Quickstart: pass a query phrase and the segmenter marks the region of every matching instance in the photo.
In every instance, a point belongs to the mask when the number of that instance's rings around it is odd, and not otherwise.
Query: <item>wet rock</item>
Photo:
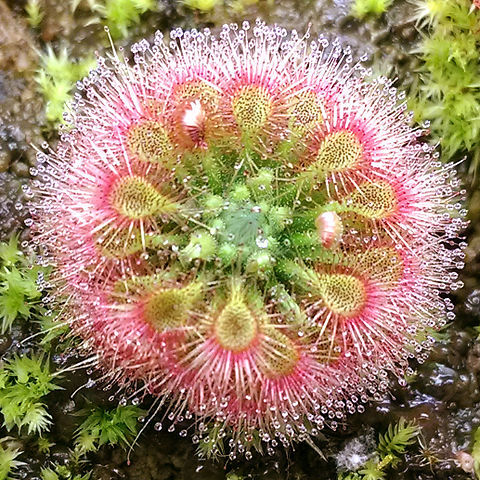
[[[443,399],[450,398],[453,396],[452,388],[455,384],[458,378],[458,373],[453,369],[441,364],[433,364],[431,370],[424,379],[423,388],[424,392],[433,396],[434,397],[443,397]]]
[[[12,342],[12,341],[11,337],[7,334],[4,334],[0,336],[0,356],[2,355],[7,351],[10,346]]]
[[[474,289],[468,296],[466,301],[465,302],[465,307],[466,311],[476,316],[480,316],[480,289]]]
[[[434,398],[446,403],[447,408],[467,408],[472,406],[474,402],[479,401],[480,397],[478,389],[478,383],[475,375],[471,375],[464,369],[463,365],[461,369],[455,369],[443,364],[434,363],[423,368],[415,383],[420,386],[421,392]]]
[[[18,212],[12,207],[24,201],[20,185],[24,181],[20,179],[29,177],[29,168],[36,164],[36,155],[30,144],[40,144],[43,140],[40,128],[43,123],[43,106],[36,89],[33,77],[37,64],[37,47],[24,18],[10,10],[4,1],[0,0],[0,143],[0,173],[0,199],[0,239],[7,237],[14,230],[20,228],[25,217],[25,212]]]
[[[31,143],[39,145],[43,140],[40,128],[44,121],[43,116],[43,107],[32,78],[26,79],[22,78],[10,71],[0,71],[0,86],[9,91],[7,95],[0,99],[0,149],[4,152],[10,152],[10,163],[21,161],[31,166],[35,164],[35,152],[31,147]]]
[[[13,231],[21,227],[25,218],[26,218],[27,212],[23,209],[18,210],[15,206],[19,201],[21,205],[24,199],[23,191],[21,187],[25,182],[24,180],[20,180],[10,172],[0,173],[0,241],[6,241]]]
[[[68,448],[64,445],[54,445],[52,448],[51,452],[50,457],[52,461],[57,463],[60,465],[68,465],[70,458],[70,452]]]
[[[473,374],[478,374],[480,371],[480,342],[476,342],[469,351],[466,362],[466,366],[469,372]]]
[[[91,476],[92,480],[121,480],[125,478],[125,474],[121,471],[117,469],[111,467],[107,465],[97,465],[93,468]]]
[[[448,344],[448,354],[446,358],[448,365],[458,369],[463,369],[465,365],[465,360],[472,343],[472,336],[469,332],[455,329],[452,332],[450,336],[450,340]]]
[[[0,92],[3,90],[9,93],[0,97],[0,240],[8,237],[12,231],[23,227],[23,221],[26,217],[26,209],[16,208],[17,205],[24,205],[25,199],[21,186],[27,182],[30,176],[29,169],[36,164],[36,153],[30,144],[39,144],[44,140],[40,129],[43,122],[42,103],[34,89],[33,79],[25,80],[12,72],[0,71]]]

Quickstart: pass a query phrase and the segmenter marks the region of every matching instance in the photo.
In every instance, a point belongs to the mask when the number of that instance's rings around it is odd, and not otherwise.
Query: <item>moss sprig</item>
[[[63,112],[67,103],[71,100],[74,87],[76,82],[89,73],[89,71],[95,67],[96,62],[92,54],[89,55],[84,58],[77,61],[70,59],[68,52],[66,48],[61,49],[58,54],[54,52],[52,47],[48,45],[46,51],[40,54],[40,68],[36,74],[35,79],[39,92],[43,95],[46,105],[45,115],[48,121],[57,124],[63,122]]]
[[[23,453],[16,448],[10,445],[11,437],[5,437],[0,440],[0,480],[12,480],[14,477],[15,470],[19,467],[26,464],[25,463],[16,459]]]
[[[401,456],[405,454],[408,447],[414,444],[421,429],[413,422],[407,422],[403,417],[397,423],[389,425],[387,432],[380,434],[376,450],[372,456],[358,470],[349,472],[341,471],[338,474],[338,480],[384,480],[388,478],[388,471],[397,467],[401,460]]]
[[[21,315],[24,318],[30,318],[32,314],[39,311],[38,299],[42,296],[38,282],[39,276],[43,271],[41,267],[33,266],[29,260],[23,254],[18,248],[18,237],[12,236],[8,243],[0,243],[0,327],[2,334],[10,329],[14,320]]]
[[[146,414],[143,410],[133,405],[119,406],[109,411],[97,406],[92,409],[78,412],[79,415],[88,415],[78,428],[75,434],[75,446],[77,450],[84,453],[96,450],[104,445],[118,445],[123,448],[128,447],[137,434],[138,430],[138,418]]]
[[[29,24],[33,29],[39,27],[45,15],[43,3],[41,0],[29,0],[25,6],[25,11],[27,15],[27,20]]]
[[[15,426],[21,433],[24,428],[28,434],[41,434],[49,429],[51,425],[51,416],[46,409],[45,398],[50,392],[61,389],[54,381],[56,374],[51,372],[46,358],[42,355],[20,356],[16,355],[5,362],[3,368],[0,372],[0,412],[3,417],[3,426],[10,432]]]
[[[111,36],[114,40],[127,37],[129,33],[130,28],[140,23],[141,19],[141,15],[156,8],[156,4],[155,0],[106,0],[96,3],[94,10],[99,13],[102,18],[102,22],[109,28]]]
[[[388,8],[391,4],[393,0],[355,0],[352,5],[352,9],[351,11],[353,16],[359,19],[362,19],[369,16],[379,16],[386,12]]]

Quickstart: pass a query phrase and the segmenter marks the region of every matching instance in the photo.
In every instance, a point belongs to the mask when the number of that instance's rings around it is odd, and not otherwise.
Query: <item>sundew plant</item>
[[[156,398],[151,414],[156,428],[190,436],[202,453],[252,456],[254,450],[273,454],[275,447],[314,438],[322,428],[337,429],[349,413],[362,412],[366,402],[383,398],[392,377],[403,383],[410,357],[424,362],[433,343],[432,333],[454,317],[447,292],[459,286],[456,270],[462,266],[464,244],[456,237],[464,226],[462,196],[453,166],[441,164],[434,149],[420,140],[426,130],[411,126],[404,99],[386,77],[365,83],[370,71],[353,61],[350,50],[321,36],[315,40],[260,23],[225,26],[217,37],[208,30],[172,31],[167,42],[158,31],[152,44],[142,41],[132,47],[133,63],[114,52],[82,81],[57,150],[39,153],[39,176],[34,182],[33,223],[40,262],[54,266],[52,285],[57,301],[63,303],[62,315],[89,355],[86,364],[99,366],[102,381],[117,386],[134,404],[147,394]]]

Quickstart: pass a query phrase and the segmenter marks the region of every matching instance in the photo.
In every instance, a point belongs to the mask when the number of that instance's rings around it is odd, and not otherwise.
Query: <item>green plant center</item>
[[[251,204],[233,205],[225,211],[222,217],[225,223],[225,231],[227,240],[237,245],[253,246],[260,233],[267,228],[268,221],[262,207]]]

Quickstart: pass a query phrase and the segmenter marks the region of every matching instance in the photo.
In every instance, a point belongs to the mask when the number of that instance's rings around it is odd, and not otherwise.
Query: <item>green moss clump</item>
[[[114,40],[127,37],[129,33],[129,29],[133,26],[140,23],[142,14],[155,9],[157,2],[154,0],[104,0],[104,2],[97,4],[95,10],[100,13],[109,29],[111,35]]]
[[[13,447],[9,445],[11,439],[9,436],[4,438],[0,439],[0,480],[11,480],[16,477],[13,474],[16,469],[22,465],[26,464],[16,459],[22,454],[18,449]]]
[[[35,355],[31,357],[23,356],[16,356],[6,361],[4,366],[0,373],[0,411],[3,416],[3,424],[9,432],[16,426],[20,432],[25,427],[28,434],[40,434],[44,431],[48,431],[52,422],[43,399],[51,392],[62,388],[54,383],[55,374],[50,373],[48,363],[44,357]]]
[[[88,412],[79,412],[79,414],[88,413],[88,416],[78,428],[75,435],[75,448],[80,452],[84,452],[95,451],[103,445],[118,445],[126,449],[137,434],[138,428],[138,418],[146,414],[146,412],[136,406],[130,405],[124,406],[120,405],[111,410],[105,410],[100,407],[95,407]]]
[[[386,12],[392,1],[393,0],[355,0],[352,6],[352,15],[357,18],[362,19],[367,16],[379,16]]]
[[[45,111],[46,117],[49,122],[58,123],[63,123],[63,112],[67,103],[71,100],[74,87],[76,82],[89,73],[89,71],[95,67],[96,61],[92,54],[76,62],[69,59],[68,53],[66,48],[62,49],[57,56],[50,45],[46,51],[40,55],[40,67],[35,78],[39,92],[43,95],[46,104]]]
[[[41,267],[29,265],[29,262],[18,248],[17,241],[17,237],[11,237],[9,243],[0,243],[0,329],[3,334],[10,329],[13,322],[17,317],[30,318],[33,313],[39,313],[39,307],[37,301],[42,296],[38,282],[39,275],[42,271]]]
[[[213,10],[220,2],[220,0],[184,0],[185,5],[189,8],[193,10],[198,10],[202,12],[207,12]]]
[[[480,67],[478,51],[480,40],[480,31],[478,27],[480,19],[479,11],[472,9],[472,0],[459,0],[455,2],[446,2],[442,0],[431,0],[419,3],[417,13],[417,23],[428,29],[416,52],[422,61],[417,82],[414,85],[412,99],[409,106],[415,111],[417,121],[429,120],[432,137],[441,144],[443,156],[446,160],[463,155],[468,151],[472,152],[473,160],[470,168],[473,174],[480,164],[480,84],[478,74]]]

